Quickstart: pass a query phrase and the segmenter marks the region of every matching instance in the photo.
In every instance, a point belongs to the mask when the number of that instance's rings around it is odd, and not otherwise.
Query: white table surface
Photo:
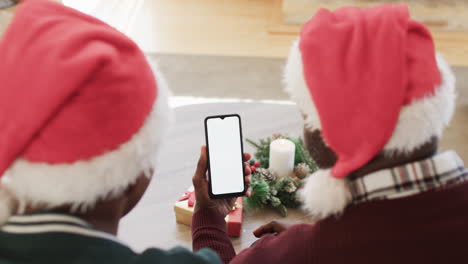
[[[205,144],[203,119],[207,116],[214,115],[236,113],[241,114],[244,139],[248,138],[256,140],[270,136],[275,133],[285,133],[291,136],[300,136],[302,132],[302,118],[296,106],[291,104],[255,103],[210,103],[185,106],[176,108],[176,121],[162,147],[154,178],[142,200],[132,212],[122,220],[119,230],[119,238],[130,245],[134,250],[139,251],[152,247],[168,249],[178,245],[191,248],[191,234],[188,226],[176,223],[173,205],[190,185],[198,158],[201,145]],[[288,218],[283,218],[275,211],[270,210],[254,211],[244,209],[243,227],[241,237],[232,239],[234,246],[238,251],[251,245],[256,239],[252,234],[253,230],[262,224],[275,219],[293,222],[308,221],[307,217],[300,210],[289,210]],[[244,151],[252,153],[254,149],[247,144],[244,144]]]

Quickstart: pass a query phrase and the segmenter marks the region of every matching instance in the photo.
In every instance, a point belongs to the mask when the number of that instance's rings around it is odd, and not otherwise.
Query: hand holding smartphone
[[[207,150],[208,164],[208,170],[209,192],[210,198],[215,199],[244,196],[246,192],[243,163],[243,154],[242,133],[241,120],[240,116],[236,114],[229,115],[211,116],[205,118],[205,133]]]

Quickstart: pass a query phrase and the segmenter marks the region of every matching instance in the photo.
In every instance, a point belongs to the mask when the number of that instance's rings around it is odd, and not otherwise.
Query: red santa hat
[[[293,44],[285,70],[285,78],[286,90],[301,109],[306,116],[306,126],[309,130],[320,129],[325,142],[337,155],[338,159],[333,168],[319,171],[309,177],[302,192],[305,208],[313,215],[321,218],[342,212],[351,199],[346,176],[365,165],[380,152],[390,155],[396,152],[408,152],[427,142],[433,137],[439,137],[453,116],[455,104],[455,78],[449,67],[441,56],[436,55],[431,34],[421,23],[411,20],[406,5],[383,5],[365,9],[345,7],[332,12],[322,9],[307,23],[303,26],[299,40]]]
[[[161,75],[153,72],[144,55],[135,43],[119,32],[101,21],[59,4],[42,0],[28,0],[18,7],[14,19],[0,43],[0,224],[12,213],[12,200],[19,201],[19,213],[27,205],[48,208],[70,204],[74,210],[91,208],[98,200],[118,196],[144,172],[149,176],[154,164],[161,137],[168,126],[170,114],[167,100],[168,91]]]

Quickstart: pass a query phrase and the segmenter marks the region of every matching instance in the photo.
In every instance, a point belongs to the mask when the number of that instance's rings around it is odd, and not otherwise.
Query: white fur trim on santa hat
[[[309,130],[321,129],[321,124],[317,110],[313,102],[305,80],[303,72],[304,72],[301,53],[299,47],[299,40],[297,40],[293,43],[285,69],[284,79],[283,79],[285,86],[285,90],[289,95],[291,100],[295,102],[305,116],[306,114],[305,125]]]
[[[336,215],[341,213],[351,200],[352,196],[346,179],[339,179],[331,176],[331,172],[330,168],[325,170],[319,170],[307,177],[304,188],[300,190],[299,194],[304,205],[304,209],[313,217],[317,219],[322,219],[332,215]]]
[[[84,211],[94,206],[98,200],[115,197],[123,193],[130,184],[134,183],[140,174],[144,172],[150,177],[149,170],[155,167],[156,156],[162,138],[171,122],[172,114],[168,104],[169,91],[166,83],[161,74],[155,70],[155,75],[158,86],[158,93],[154,108],[139,131],[128,141],[115,150],[86,161],[80,161],[70,164],[57,164],[36,163],[21,159],[16,160],[6,172],[1,181],[0,189],[5,186],[20,204],[26,204],[43,209],[47,209],[65,205],[72,205],[72,210]],[[0,207],[5,205],[6,200],[0,199]]]
[[[14,212],[14,200],[11,194],[6,188],[2,187],[1,189],[0,187],[0,226],[2,226],[9,218]]]
[[[441,55],[437,54],[436,58],[442,81],[440,85],[436,87],[434,95],[429,95],[423,98],[415,100],[408,105],[402,108],[399,117],[397,125],[390,139],[383,149],[390,154],[396,152],[408,152],[413,150],[423,144],[428,142],[433,137],[441,138],[444,129],[449,125],[454,114],[456,98],[456,79],[450,67]]]

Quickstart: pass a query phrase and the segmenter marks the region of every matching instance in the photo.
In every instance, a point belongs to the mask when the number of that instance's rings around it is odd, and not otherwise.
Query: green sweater
[[[152,263],[220,263],[219,257],[210,250],[204,249],[194,253],[186,249],[178,247],[167,251],[156,249],[149,249],[138,255],[113,236],[93,229],[89,224],[77,218],[66,215],[48,213],[44,214],[24,215],[11,217],[7,224],[0,228],[0,264],[76,264],[98,264],[109,263],[114,264],[133,263],[137,264]]]

